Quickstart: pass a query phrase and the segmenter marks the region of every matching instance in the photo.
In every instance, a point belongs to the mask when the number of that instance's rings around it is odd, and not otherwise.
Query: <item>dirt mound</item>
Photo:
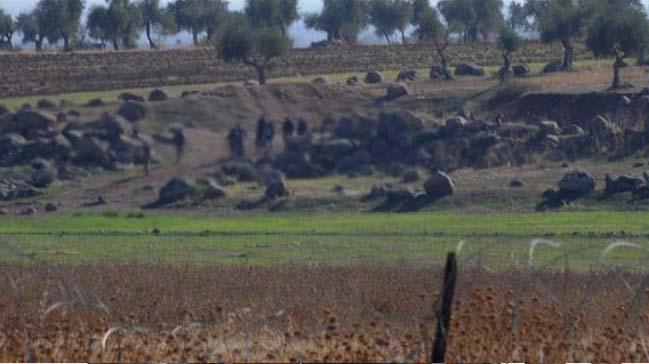
[[[244,127],[252,127],[260,116],[265,115],[271,119],[282,120],[287,117],[297,119],[301,117],[308,121],[320,121],[328,117],[336,118],[340,115],[352,113],[370,114],[374,96],[367,90],[352,89],[345,86],[335,85],[289,84],[275,84],[259,87],[247,87],[231,85],[220,87],[212,91],[169,100],[152,106],[154,119],[167,125],[176,122],[207,128],[216,131],[228,130],[240,123]]]

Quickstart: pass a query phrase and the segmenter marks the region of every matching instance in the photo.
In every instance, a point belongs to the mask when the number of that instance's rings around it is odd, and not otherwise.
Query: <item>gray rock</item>
[[[138,95],[128,92],[123,92],[125,93],[121,93],[118,97],[118,99],[125,102],[128,101],[140,102],[144,102],[146,101],[144,97],[140,95]]]
[[[606,184],[604,194],[611,194],[629,192],[633,192],[646,185],[645,180],[641,178],[625,175],[617,177],[613,176],[613,177],[607,174],[605,181]]]
[[[138,102],[128,101],[123,104],[118,110],[118,114],[126,119],[131,122],[136,122],[140,120],[145,118],[147,114],[146,106],[142,103]]]
[[[512,68],[513,72],[516,77],[522,77],[526,76],[530,74],[531,70],[530,66],[528,64],[524,63],[525,64],[517,64],[512,66]]]
[[[312,83],[315,84],[322,85],[329,84],[330,82],[328,78],[324,76],[318,76],[312,80]]]
[[[430,178],[424,183],[424,188],[428,197],[435,199],[441,198],[453,194],[455,190],[455,185],[452,179],[445,173],[441,171],[437,171],[432,173]]]
[[[85,105],[88,107],[99,107],[106,106],[106,102],[103,99],[99,98],[94,98],[96,99],[92,99]]]
[[[440,65],[436,65],[432,66],[430,71],[429,74],[429,78],[432,80],[445,79],[447,74],[449,75],[451,74],[450,70],[446,69],[446,70]]]
[[[346,84],[349,86],[357,86],[360,82],[357,76],[351,76],[353,77],[349,77],[346,81]]]
[[[41,112],[29,110],[22,110],[13,115],[13,127],[16,132],[26,136],[28,133],[40,130],[48,130],[56,125],[56,118],[49,114]]]
[[[47,168],[37,169],[33,171],[31,179],[31,183],[34,187],[41,188],[45,188],[55,181],[58,175],[58,169],[51,167],[45,167]]]
[[[543,69],[543,73],[552,73],[562,71],[563,67],[563,62],[559,60],[555,60],[547,64]]]
[[[455,76],[470,76],[481,77],[486,75],[485,70],[480,67],[472,63],[461,63],[456,66],[455,71]]]
[[[224,188],[214,181],[215,180],[210,179],[207,184],[205,189],[204,196],[203,194],[204,199],[210,199],[208,200],[218,199],[226,196],[226,192]]]
[[[390,100],[393,100],[398,98],[404,96],[408,95],[409,93],[407,86],[403,84],[392,84],[388,86],[386,93],[386,98]]]
[[[93,137],[84,137],[79,142],[77,146],[77,157],[82,164],[107,165],[110,161],[109,150],[110,144]]]
[[[0,176],[0,200],[5,201],[27,198],[38,196],[43,193],[35,188],[30,184],[23,180],[9,177],[4,177]]]
[[[281,174],[277,173],[271,178],[270,178],[266,184],[266,187],[264,195],[267,199],[273,199],[291,196],[292,192],[285,179]]]
[[[578,170],[567,173],[558,183],[559,191],[562,195],[582,195],[591,192],[595,189],[596,181],[592,175],[585,171]]]
[[[159,89],[155,89],[150,92],[150,93],[148,97],[148,100],[152,102],[157,102],[164,101],[168,99],[168,95],[163,91]]]
[[[119,115],[113,115],[108,113],[104,113],[99,121],[97,126],[103,130],[104,130],[107,140],[115,140],[119,137],[123,135],[133,135],[133,127],[126,119]]]
[[[397,77],[396,82],[412,81],[416,81],[417,77],[417,71],[415,70],[404,70],[399,73]]]
[[[48,212],[54,212],[58,210],[58,207],[54,204],[50,202],[45,205],[45,211]]]
[[[367,73],[364,82],[368,84],[377,84],[382,82],[383,78],[380,72],[372,70]]]
[[[159,197],[158,202],[161,204],[167,204],[177,202],[185,199],[193,195],[196,191],[196,187],[193,182],[189,179],[184,177],[174,177],[161,188],[159,192]]]
[[[561,133],[561,129],[556,121],[541,121],[539,125],[541,132],[546,135],[560,135]]]

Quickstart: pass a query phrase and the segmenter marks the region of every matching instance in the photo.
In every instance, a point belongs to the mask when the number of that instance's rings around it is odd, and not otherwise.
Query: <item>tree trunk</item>
[[[13,49],[12,41],[13,33],[14,32],[11,32],[6,35],[7,39],[7,43],[8,47],[10,50]]]
[[[37,39],[35,41],[35,47],[36,51],[41,51],[42,49],[42,45],[44,38],[42,37],[37,37]]]
[[[618,56],[615,60],[614,65],[613,63],[614,74],[612,86],[613,89],[618,89],[620,86],[620,65],[623,59],[622,58]]]
[[[114,50],[116,50],[116,51],[120,49],[118,40],[117,38],[113,38],[112,41]]]
[[[258,81],[260,85],[266,85],[267,81],[266,76],[266,71],[265,67],[257,65],[255,67],[258,77]]]
[[[402,44],[406,44],[408,43],[407,41],[407,37],[406,39],[405,33],[403,29],[400,30],[400,31],[402,39]]]
[[[154,42],[151,35],[151,22],[149,21],[146,22],[145,30],[147,39],[149,43],[151,49],[156,49],[158,48],[156,44]]]
[[[506,51],[503,54],[503,68],[501,69],[500,80],[501,83],[505,83],[509,77],[510,72],[511,64],[510,52]]]
[[[449,81],[453,79],[448,69],[448,60],[445,53],[446,48],[448,44],[448,42],[446,45],[442,46],[436,41],[435,42],[435,46],[438,54],[440,58],[440,63],[443,70],[444,76],[447,81]]]
[[[388,45],[391,45],[391,41],[389,36],[386,31],[385,33],[384,31],[384,36],[386,40]]]
[[[63,35],[64,45],[64,51],[67,52],[71,51],[70,43],[70,39],[69,36],[65,35],[64,37]]]
[[[561,41],[564,49],[564,57],[562,66],[563,70],[570,71],[573,69],[574,49],[574,47],[569,39],[565,39]]]
[[[192,30],[192,35],[193,43],[194,45],[198,45],[198,31],[196,30]]]

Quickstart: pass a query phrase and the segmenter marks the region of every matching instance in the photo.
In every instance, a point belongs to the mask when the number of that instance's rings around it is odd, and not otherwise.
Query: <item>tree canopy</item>
[[[465,42],[478,42],[481,37],[483,41],[489,40],[491,35],[497,33],[504,23],[504,18],[502,12],[503,4],[503,0],[441,0],[438,4],[438,8],[444,17],[451,31],[460,33]]]
[[[168,11],[172,14],[179,29],[190,32],[195,45],[199,44],[199,35],[204,32],[206,33],[208,42],[212,40],[216,32],[223,22],[227,14],[227,3],[222,0],[177,0],[168,5]]]
[[[369,3],[364,0],[324,0],[321,13],[314,14],[310,14],[305,17],[305,23],[308,28],[319,30],[325,32],[329,41],[338,40],[342,40],[351,43],[355,43],[360,32],[368,25],[369,21],[368,11],[369,9]]]
[[[12,16],[0,8],[0,48],[12,48],[12,41],[13,35],[16,30],[16,24]]]
[[[263,28],[278,28],[284,37],[287,37],[287,30],[293,23],[299,19],[298,6],[297,0],[247,0],[244,12],[249,21],[254,27]]]

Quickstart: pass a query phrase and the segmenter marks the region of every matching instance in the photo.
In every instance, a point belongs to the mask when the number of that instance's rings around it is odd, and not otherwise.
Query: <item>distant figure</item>
[[[177,128],[177,129],[172,130],[173,134],[173,143],[176,149],[176,164],[179,164],[181,160],[182,156],[184,152],[184,148],[186,144],[186,141],[183,130],[181,128]]]
[[[304,119],[300,118],[298,124],[297,131],[297,135],[300,136],[304,136],[307,132],[308,127]]]
[[[241,128],[239,123],[235,128],[231,129],[227,136],[227,138],[230,148],[232,158],[240,158],[245,156],[244,142],[245,136],[246,138],[247,133],[245,129]]]
[[[272,149],[273,139],[274,141],[275,129],[274,124],[272,121],[268,121],[265,126],[263,136],[264,143],[264,147]]]
[[[293,123],[290,118],[286,118],[282,126],[283,137],[285,140],[292,136],[295,130],[295,127]]]
[[[258,150],[259,150],[265,147],[264,139],[265,133],[265,131],[267,124],[265,117],[262,116],[258,121],[257,123],[255,144]]]
[[[151,153],[151,148],[149,144],[145,141],[143,141],[143,152],[144,164],[145,176],[149,176],[150,167]]]

